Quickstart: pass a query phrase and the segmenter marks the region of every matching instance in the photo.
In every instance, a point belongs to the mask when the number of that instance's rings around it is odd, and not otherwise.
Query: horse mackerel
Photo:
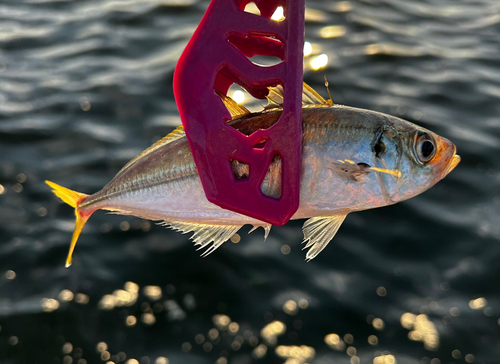
[[[460,161],[456,148],[450,141],[430,131],[402,119],[372,111],[337,105],[325,100],[310,87],[304,83],[302,119],[303,129],[300,204],[292,219],[308,219],[303,226],[306,260],[313,259],[325,248],[349,213],[393,204],[413,197],[427,190],[453,170]],[[179,127],[128,163],[102,190],[92,195],[87,195],[73,191],[48,181],[55,194],[75,209],[76,223],[66,264],[71,265],[73,249],[84,225],[92,213],[100,209],[162,222],[167,226],[184,233],[193,232],[192,239],[199,249],[206,248],[203,256],[213,252],[246,224],[264,228],[266,237],[270,229],[270,224],[222,208],[208,201],[205,196],[184,131]],[[247,135],[273,125],[281,115],[283,95],[280,87],[270,88],[268,105],[261,113],[251,113],[225,95],[220,96],[233,118],[229,125]],[[281,197],[281,159],[276,155],[260,188],[265,195],[275,198]],[[249,172],[249,166],[233,160],[232,168],[236,178],[245,178]]]

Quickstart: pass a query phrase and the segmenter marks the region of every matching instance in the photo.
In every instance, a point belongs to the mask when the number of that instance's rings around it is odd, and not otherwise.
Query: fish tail
[[[75,214],[76,218],[75,227],[72,238],[68,255],[66,261],[65,267],[69,267],[72,263],[72,256],[76,243],[81,232],[88,219],[94,211],[88,212],[83,213],[79,208],[80,203],[82,199],[88,195],[71,190],[54,183],[50,181],[46,181],[46,184],[50,186],[53,189],[52,192],[66,203],[75,209]]]

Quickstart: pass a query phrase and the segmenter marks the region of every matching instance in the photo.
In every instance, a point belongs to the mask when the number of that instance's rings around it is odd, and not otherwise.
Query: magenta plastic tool
[[[179,111],[202,183],[208,200],[224,208],[277,225],[284,225],[298,209],[300,194],[301,146],[301,102],[303,71],[304,16],[305,0],[212,0],[202,20],[179,60],[174,75],[174,91]],[[258,130],[248,137],[227,124],[231,117],[217,92],[227,95],[228,89],[234,83],[239,84],[256,98],[264,98],[268,93],[267,87],[281,84],[284,89],[284,100],[283,113],[277,123],[265,130]],[[264,195],[261,191],[261,185],[272,159],[277,154],[282,158],[282,184],[281,197],[277,199]],[[254,64],[248,58],[257,55],[279,57],[283,62],[273,66],[264,67]],[[231,160],[249,164],[249,178],[237,180],[232,170]],[[270,19],[279,5],[284,9],[285,20],[279,22]],[[253,1],[260,10],[261,16],[244,12],[245,6]],[[265,141],[264,148],[255,146]]]

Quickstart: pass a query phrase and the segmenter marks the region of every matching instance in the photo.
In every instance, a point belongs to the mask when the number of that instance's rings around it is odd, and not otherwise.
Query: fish
[[[302,134],[300,200],[298,209],[291,219],[307,219],[303,226],[304,246],[307,262],[316,257],[334,237],[349,213],[391,205],[411,198],[429,189],[453,170],[460,161],[455,145],[447,139],[419,126],[399,118],[378,112],[334,104],[331,99],[326,100],[304,82],[302,106]],[[161,222],[160,224],[182,233],[194,233],[190,238],[199,249],[205,249],[202,256],[212,253],[239,231],[243,225],[254,225],[250,232],[260,227],[264,228],[266,239],[271,228],[269,223],[219,207],[207,200],[182,125],[128,162],[103,189],[91,195],[76,192],[46,180],[56,196],[75,209],[76,221],[65,266],[70,267],[76,243],[87,220],[96,210],[105,210],[115,214],[130,215]],[[219,95],[231,116],[230,126],[247,135],[273,125],[281,116],[284,96],[282,86],[269,87],[268,102],[261,112],[252,113],[224,94]],[[261,193],[274,198],[281,198],[281,158],[276,154],[261,185]],[[232,168],[236,178],[249,177],[249,165],[232,160]]]

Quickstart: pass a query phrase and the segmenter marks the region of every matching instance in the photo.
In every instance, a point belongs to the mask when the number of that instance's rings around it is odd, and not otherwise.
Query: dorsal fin
[[[150,154],[161,147],[185,136],[185,132],[182,125],[175,129],[165,137],[159,140],[152,145],[130,161],[117,173],[120,174],[131,166],[137,161],[145,156]]]
[[[306,107],[311,105],[318,106],[322,106],[324,107],[333,105],[333,102],[330,100],[326,100],[320,95],[311,87],[305,83],[303,83],[302,103],[303,107]]]
[[[284,90],[282,86],[278,85],[274,87],[268,87],[269,92],[267,96],[266,97],[268,101],[267,106],[266,104],[265,109],[271,109],[278,108],[283,106],[284,98]]]
[[[230,113],[232,120],[238,119],[247,115],[251,112],[243,106],[238,104],[234,100],[220,92],[216,91],[217,93],[221,98],[224,104]]]
[[[302,100],[302,105],[304,108],[313,107],[325,107],[332,106],[333,102],[330,100],[326,100],[307,84],[304,81],[303,85]],[[269,87],[269,93],[266,97],[268,101],[268,103],[265,107],[266,110],[270,109],[279,108],[283,106],[284,96],[284,91],[283,86],[279,85],[274,87]]]

